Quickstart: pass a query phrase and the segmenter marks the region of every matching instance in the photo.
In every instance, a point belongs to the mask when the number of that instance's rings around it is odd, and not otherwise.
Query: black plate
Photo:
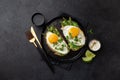
[[[47,54],[49,56],[53,59],[57,61],[64,62],[72,62],[78,59],[79,57],[80,59],[80,56],[84,53],[85,53],[87,46],[86,47],[87,41],[87,33],[85,27],[83,26],[82,25],[76,18],[74,18],[71,16],[67,14],[63,14],[53,19],[46,24],[44,24],[42,28],[43,28],[41,37],[41,41],[43,48]],[[55,55],[53,51],[51,51],[46,43],[45,36],[44,34],[46,33],[47,29],[48,26],[52,24],[53,26],[54,24],[56,28],[60,30],[61,27],[60,22],[62,19],[63,21],[63,17],[67,19],[70,17],[71,17],[73,21],[77,22],[82,31],[83,31],[86,38],[86,42],[84,46],[80,49],[77,51],[70,51],[67,55],[63,56],[59,56]],[[61,30],[60,33],[62,33]]]

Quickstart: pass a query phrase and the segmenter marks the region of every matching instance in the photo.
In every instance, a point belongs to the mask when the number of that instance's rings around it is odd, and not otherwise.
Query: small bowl
[[[90,41],[89,44],[89,49],[92,51],[96,51],[100,50],[101,46],[101,44],[99,40],[94,39]]]
[[[31,19],[33,24],[38,27],[41,27],[45,22],[45,18],[43,14],[41,13],[35,13],[33,14]]]

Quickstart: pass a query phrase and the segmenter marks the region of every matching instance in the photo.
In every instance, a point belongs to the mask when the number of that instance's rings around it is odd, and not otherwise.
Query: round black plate
[[[85,27],[83,27],[81,23],[78,21],[76,20],[78,19],[73,18],[73,17],[66,14],[64,15],[62,15],[57,17],[53,19],[49,22],[43,26],[42,34],[41,37],[41,41],[43,48],[47,54],[49,56],[53,59],[57,61],[64,62],[72,62],[78,59],[79,57],[80,59],[80,57],[84,52],[85,54],[86,49],[87,39],[87,32],[85,31]],[[61,25],[60,26],[60,21],[63,20],[63,17],[67,19],[70,17],[71,17],[71,19],[79,24],[79,26],[84,33],[86,38],[86,42],[84,46],[80,49],[77,51],[70,51],[67,55],[63,56],[59,56],[55,55],[53,51],[51,51],[46,43],[45,36],[46,30],[47,32],[47,27],[52,24],[53,26],[54,24],[56,28],[59,29],[59,32],[62,33],[62,31],[60,31]]]

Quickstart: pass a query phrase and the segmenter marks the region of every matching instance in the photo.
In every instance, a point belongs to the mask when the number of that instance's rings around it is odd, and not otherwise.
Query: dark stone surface
[[[120,36],[119,38],[120,32],[120,1],[118,0],[0,0],[0,53],[0,80],[120,80]],[[97,36],[102,43],[102,47],[101,51],[97,54],[97,56],[91,64],[87,64],[83,63],[81,59],[73,64],[71,71],[67,71],[58,67],[56,67],[56,74],[52,74],[51,72],[39,55],[39,54],[33,46],[27,40],[24,32],[28,29],[29,29],[32,24],[30,18],[31,20],[31,15],[36,12],[40,12],[43,13],[46,17],[47,21],[48,21],[63,12],[69,13],[70,14],[74,16],[90,22],[91,23],[95,24],[94,29],[95,37]]]

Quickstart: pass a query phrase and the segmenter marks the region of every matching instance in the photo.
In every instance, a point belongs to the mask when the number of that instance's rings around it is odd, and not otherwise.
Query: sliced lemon
[[[91,57],[82,57],[82,59],[84,62],[88,62],[92,61],[93,58]]]
[[[92,52],[88,50],[87,50],[85,54],[86,57],[89,57],[94,58],[96,55]]]

